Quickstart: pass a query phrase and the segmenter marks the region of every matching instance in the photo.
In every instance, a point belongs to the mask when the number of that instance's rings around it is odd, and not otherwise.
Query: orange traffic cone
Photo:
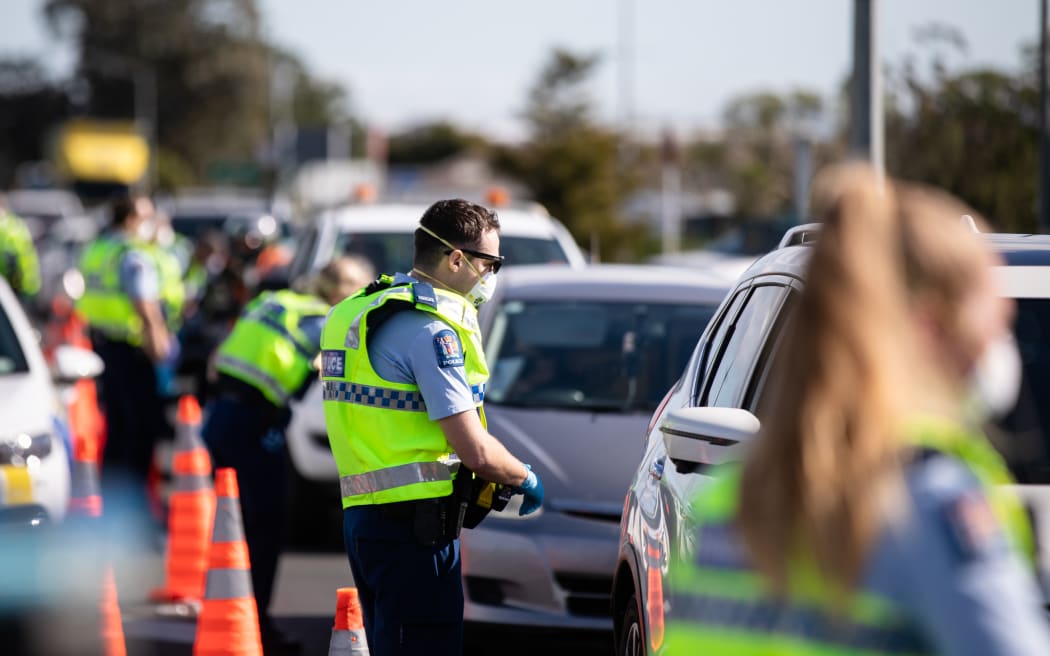
[[[195,396],[185,395],[179,399],[176,429],[176,450],[173,460],[174,488],[169,498],[168,527],[168,551],[165,586],[152,591],[150,597],[155,601],[197,602],[202,598],[208,563],[209,547],[216,503],[214,490],[211,481],[212,466],[210,456],[200,437],[201,410]]]
[[[198,619],[193,652],[194,656],[262,656],[261,636],[257,609],[250,577],[250,564],[241,515],[236,474],[232,468],[218,468],[215,485],[217,501],[203,604]]]
[[[98,451],[97,444],[94,440],[86,439],[75,439],[73,466],[71,480],[71,492],[69,506],[69,515],[76,517],[101,517],[102,511],[102,499],[100,491],[98,464]]]
[[[101,608],[102,622],[101,630],[103,646],[103,652],[105,656],[126,656],[126,648],[121,616],[117,595],[114,573],[111,565],[107,565],[103,581],[102,604]]]
[[[337,588],[337,607],[328,656],[365,656],[369,654],[363,623],[363,617],[356,587]]]
[[[100,489],[97,456],[97,443],[92,440],[81,440],[76,441],[72,474],[69,512],[70,518],[91,518],[84,521],[96,522],[102,515],[103,505]],[[114,572],[111,564],[107,563],[101,580],[102,586],[100,610],[102,647],[104,656],[126,656],[126,648]]]

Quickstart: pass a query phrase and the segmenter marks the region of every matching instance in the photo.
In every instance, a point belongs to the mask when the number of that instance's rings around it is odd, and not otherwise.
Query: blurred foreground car
[[[628,491],[615,578],[613,601],[617,655],[654,653],[662,644],[664,608],[663,582],[670,560],[692,553],[689,508],[701,485],[710,480],[703,468],[740,458],[742,445],[756,434],[760,424],[755,416],[779,334],[802,288],[810,249],[803,245],[819,238],[819,226],[808,224],[789,231],[782,240],[781,247],[757,261],[730,292],[698,344],[683,373],[654,414],[644,446],[645,453]],[[1004,293],[1017,301],[1017,317],[1014,330],[1023,365],[1022,391],[1017,405],[1009,415],[988,430],[992,443],[1002,452],[1019,484],[1018,492],[1030,510],[1039,551],[1039,571],[1045,599],[1050,600],[1050,428],[1050,302],[1050,236],[997,234],[986,237],[991,247],[1002,255],[1006,265],[997,268]]]
[[[6,282],[0,278],[0,416],[4,417],[0,431],[0,525],[21,524],[57,523],[65,516],[70,494],[70,436],[64,410],[52,376],[60,383],[70,383],[79,378],[97,376],[101,371],[101,360],[92,352],[68,346],[56,348],[54,372],[48,368],[29,322]]]
[[[579,270],[549,267],[520,267],[503,273],[497,297],[482,309],[486,356],[492,373],[485,392],[485,409],[490,431],[541,476],[547,492],[542,510],[523,518],[516,513],[521,497],[515,496],[505,511],[491,514],[483,524],[461,534],[467,621],[598,629],[610,629],[610,597],[624,490],[638,461],[638,447],[649,418],[668,387],[677,376],[728,287],[722,282],[694,271],[642,266],[598,265]]]

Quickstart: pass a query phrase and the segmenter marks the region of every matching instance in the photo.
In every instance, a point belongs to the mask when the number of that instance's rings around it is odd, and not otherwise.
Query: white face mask
[[[1012,335],[1007,333],[989,344],[978,360],[971,375],[971,385],[970,396],[980,419],[990,419],[1001,418],[1010,412],[1016,404],[1020,391],[1022,375],[1022,365],[1020,355]]]
[[[495,293],[498,281],[496,274],[489,272],[482,276],[466,295],[467,300],[477,307],[490,300]]]
[[[136,236],[140,241],[147,242],[152,241],[154,234],[154,226],[152,221],[146,220],[141,223],[138,227]]]

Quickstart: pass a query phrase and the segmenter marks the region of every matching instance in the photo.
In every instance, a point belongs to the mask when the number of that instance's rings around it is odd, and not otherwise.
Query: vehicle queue
[[[181,288],[191,292],[177,306],[155,254],[125,261],[127,253],[151,238],[148,228],[127,233],[128,247],[114,247],[105,261],[80,267],[81,288],[64,277],[61,293],[88,298],[137,291],[113,314],[112,303],[101,314],[88,310],[88,323],[121,328],[133,348],[149,344],[154,379],[147,384],[163,399],[189,389],[206,403],[222,392],[215,376],[183,366],[145,327],[171,336],[172,344],[204,344],[209,356],[195,363],[223,371],[211,355],[237,325],[241,309],[268,285],[286,287],[315,277],[333,257],[352,254],[376,264],[376,273],[408,275],[361,292],[369,297],[401,285],[411,291],[406,303],[424,309],[466,298],[455,310],[474,322],[437,325],[425,349],[445,378],[469,356],[488,365],[467,371],[470,409],[430,419],[439,423],[464,413],[482,418],[488,436],[498,438],[508,469],[521,457],[529,466],[514,474],[485,471],[505,488],[509,504],[463,534],[446,527],[444,557],[464,560],[455,570],[467,621],[563,628],[613,629],[616,654],[660,653],[669,630],[679,646],[692,620],[674,611],[685,604],[668,577],[698,556],[697,518],[689,513],[692,502],[712,481],[712,467],[740,461],[759,431],[762,404],[780,343],[800,305],[813,241],[821,238],[815,225],[790,230],[779,247],[733,281],[681,268],[590,265],[558,223],[533,209],[496,211],[502,229],[494,242],[464,237],[421,236],[417,228],[429,208],[375,205],[331,210],[305,229],[294,244],[294,255],[266,279],[253,274],[259,253],[281,233],[256,220],[225,232],[221,222],[196,236],[221,243],[197,262],[205,282],[191,282],[188,256],[179,264]],[[451,493],[415,492],[411,486],[457,480],[457,471],[468,474],[466,450],[483,448],[443,425],[413,457],[458,455],[450,479],[403,479],[376,471],[412,465],[378,458],[364,468],[350,464],[363,457],[329,443],[345,408],[363,406],[386,418],[391,405],[424,402],[429,384],[411,377],[385,391],[353,378],[349,352],[356,325],[341,314],[340,335],[316,336],[319,375],[296,383],[283,436],[270,438],[274,450],[288,449],[296,488],[290,491],[293,539],[300,530],[344,533],[320,504],[338,504],[326,491],[339,486],[344,508],[355,508],[362,493],[386,514],[377,515],[379,525],[426,523],[417,502]],[[992,429],[1001,437],[996,444],[1020,486],[1037,534],[1049,527],[1043,490],[1044,408],[1038,403],[1044,376],[1043,243],[1038,237],[984,236],[984,242],[1000,254],[1004,294],[1018,301],[1012,365],[1001,357],[990,386],[997,390],[1016,387],[1016,408],[1008,397]],[[4,517],[60,523],[70,478],[28,463],[61,460],[74,448],[64,418],[56,413],[50,425],[20,430],[5,452]],[[27,322],[0,288],[0,297],[10,309],[13,338],[0,378],[41,370]],[[998,531],[979,500],[946,520],[964,549]],[[79,375],[99,375],[96,361],[66,348],[50,368],[64,384]],[[383,578],[367,582],[368,559],[347,545],[352,566],[371,596],[385,585],[407,586],[409,582]],[[31,484],[46,496],[27,504],[33,493],[13,493],[12,472],[22,465],[43,482]],[[376,626],[390,610],[381,604],[366,606],[364,621],[377,646],[390,637]],[[262,330],[300,337],[282,317],[251,315]],[[775,622],[733,629],[785,641]],[[439,242],[429,267],[417,271],[419,243]],[[478,295],[505,260],[499,289],[493,294]],[[346,525],[353,545],[372,519]],[[272,628],[267,639],[284,649],[292,642]],[[1020,647],[1041,654],[1040,632]],[[160,326],[152,326],[150,299],[156,301]],[[375,494],[391,488],[410,491],[381,499]],[[343,424],[336,438],[348,439],[354,424]],[[135,277],[152,266],[156,279],[144,281]],[[404,627],[431,617],[398,617]],[[447,634],[424,634],[420,639],[449,641]],[[1041,572],[1048,554],[1032,553]],[[415,372],[412,359],[394,365]]]

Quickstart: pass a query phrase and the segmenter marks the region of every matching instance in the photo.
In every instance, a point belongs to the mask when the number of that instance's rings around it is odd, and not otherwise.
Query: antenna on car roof
[[[969,228],[973,233],[980,233],[980,229],[978,227],[974,218],[971,215],[965,214],[961,216],[961,221],[965,227]]]

